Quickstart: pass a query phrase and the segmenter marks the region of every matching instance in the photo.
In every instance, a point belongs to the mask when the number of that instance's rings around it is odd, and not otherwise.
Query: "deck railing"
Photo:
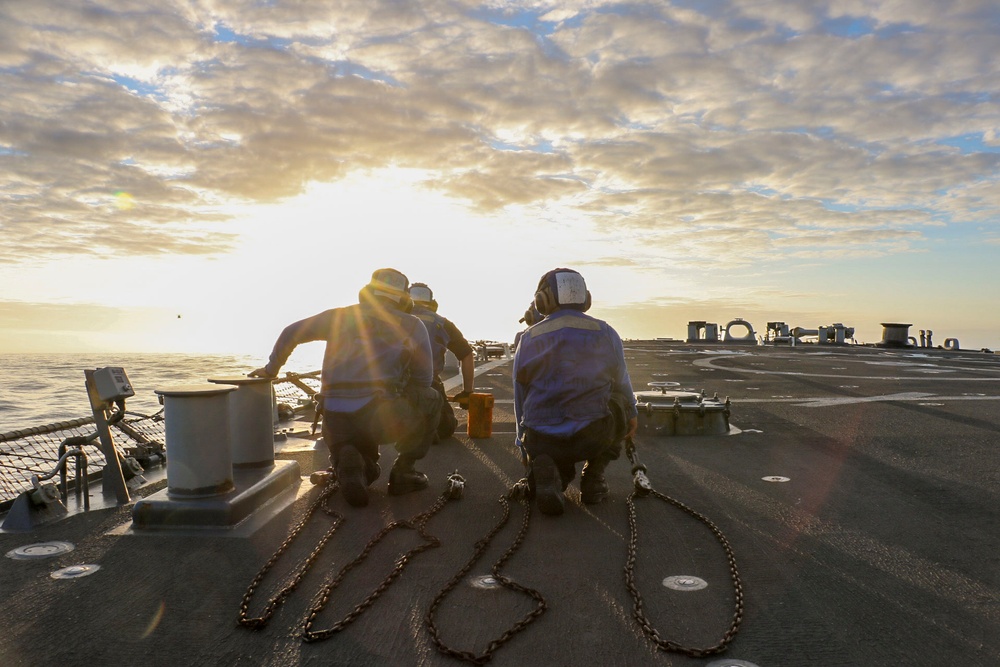
[[[88,438],[94,434],[96,429],[94,416],[90,416],[7,432],[0,435],[0,512],[7,511],[19,494],[32,488],[31,477],[49,475],[60,460],[60,445],[70,439]],[[110,426],[116,449],[122,457],[129,457],[137,451],[147,451],[152,447],[164,448],[164,426],[162,410],[156,414],[148,415],[126,411],[124,419]],[[319,371],[304,374],[288,373],[273,382],[277,404],[299,413],[311,407],[312,395],[320,390]],[[96,443],[86,448],[89,468],[96,478],[107,462],[100,447]]]

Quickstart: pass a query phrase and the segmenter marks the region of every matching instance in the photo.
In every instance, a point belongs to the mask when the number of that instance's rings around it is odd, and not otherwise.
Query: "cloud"
[[[1000,119],[1000,10],[989,2],[734,2],[620,5],[607,3],[339,2],[267,3],[234,0],[147,3],[37,1],[0,6],[0,222],[4,239],[0,262],[12,263],[29,254],[213,254],[234,248],[240,225],[224,212],[228,203],[273,202],[301,193],[310,183],[338,180],[356,170],[398,166],[436,171],[428,185],[487,213],[559,203],[584,215],[598,233],[643,240],[652,261],[694,266],[712,256],[743,264],[775,257],[875,256],[922,251],[928,225],[995,221],[1000,154],[994,151]],[[957,136],[980,136],[983,151],[943,143]]]

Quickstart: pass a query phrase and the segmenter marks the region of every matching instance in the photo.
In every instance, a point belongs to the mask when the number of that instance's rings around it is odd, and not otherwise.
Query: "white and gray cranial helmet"
[[[590,308],[591,302],[591,296],[582,275],[572,269],[558,268],[544,274],[539,282],[535,296],[534,303],[540,314],[547,316],[563,306],[584,312]]]
[[[408,313],[412,308],[412,301],[409,295],[408,288],[409,284],[408,279],[404,274],[395,269],[389,268],[382,268],[373,272],[370,282],[362,288],[359,294],[359,300],[371,299],[377,297],[385,300],[394,306]]]
[[[432,290],[424,283],[413,283],[409,289],[409,294],[412,300],[417,304],[436,312],[438,305],[434,299]]]
[[[397,299],[408,294],[407,290],[408,286],[408,280],[405,275],[397,270],[390,268],[383,268],[373,272],[369,285],[376,296],[380,296],[388,298]]]

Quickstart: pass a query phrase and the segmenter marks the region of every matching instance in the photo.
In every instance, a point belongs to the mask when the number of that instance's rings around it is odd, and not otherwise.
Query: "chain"
[[[527,533],[531,514],[530,503],[527,498],[527,480],[521,480],[506,493],[500,496],[499,501],[503,509],[503,516],[488,534],[476,542],[474,552],[470,559],[442,589],[433,600],[425,617],[425,622],[432,640],[440,652],[476,665],[483,665],[491,659],[494,652],[544,613],[547,607],[544,597],[536,590],[521,585],[501,573],[500,569],[513,555],[520,548]],[[441,638],[434,620],[435,612],[445,598],[458,584],[478,561],[489,546],[492,540],[508,522],[510,514],[510,500],[515,498],[520,501],[524,508],[522,527],[507,551],[493,564],[491,571],[495,580],[508,589],[520,592],[534,599],[537,603],[534,609],[514,624],[499,637],[489,643],[486,650],[478,656],[470,651],[461,651],[447,646]]]
[[[637,484],[627,501],[630,536],[627,561],[625,569],[626,585],[634,600],[633,615],[645,633],[661,650],[679,652],[695,658],[700,658],[723,652],[736,634],[742,621],[744,609],[743,589],[734,554],[728,542],[720,530],[711,520],[679,501],[664,495],[650,488],[642,488]],[[735,609],[730,626],[718,644],[708,648],[696,648],[686,647],[676,642],[662,638],[646,617],[643,608],[643,601],[635,581],[634,572],[637,555],[638,529],[634,498],[646,495],[651,495],[675,506],[708,526],[724,549],[730,570],[735,596]]]
[[[440,546],[440,539],[426,532],[426,523],[452,498],[460,497],[463,480],[456,474],[450,479],[451,485],[428,510],[415,516],[408,520],[397,520],[389,524],[373,537],[355,559],[342,567],[339,573],[320,590],[304,620],[300,635],[304,642],[312,642],[325,639],[344,629],[366,610],[401,574],[412,557],[426,550]],[[381,583],[357,606],[331,627],[319,630],[312,629],[317,617],[327,604],[333,592],[340,584],[349,571],[361,563],[384,537],[397,528],[415,529],[424,541],[408,551],[396,560],[395,566]]]
[[[328,504],[329,498],[339,489],[336,481],[331,479],[297,525],[292,528],[285,540],[265,564],[253,580],[242,600],[238,618],[239,625],[253,629],[262,629],[274,613],[276,609],[296,588],[319,556],[323,548],[339,527],[343,521],[343,515],[331,509]],[[267,574],[290,546],[320,506],[326,513],[334,518],[332,526],[320,540],[310,555],[305,559],[293,578],[270,598],[260,616],[250,618],[248,611],[252,597]]]

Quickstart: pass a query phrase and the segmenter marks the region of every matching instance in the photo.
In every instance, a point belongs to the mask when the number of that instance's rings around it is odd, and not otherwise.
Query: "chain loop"
[[[727,540],[720,530],[711,520],[679,501],[669,497],[650,488],[646,490],[637,487],[628,497],[627,502],[630,537],[625,572],[626,584],[634,602],[633,615],[643,631],[660,650],[679,652],[695,658],[700,658],[724,652],[736,634],[742,621],[744,610],[743,589],[734,554]],[[674,641],[662,638],[659,633],[645,616],[642,597],[635,581],[634,569],[637,557],[638,535],[638,527],[634,499],[645,495],[650,495],[673,505],[705,524],[712,532],[723,547],[729,567],[734,590],[735,608],[731,624],[718,643],[708,648],[687,647]]]
[[[722,653],[738,632],[744,613],[743,589],[733,550],[719,528],[708,518],[679,501],[654,490],[643,475],[645,468],[637,460],[633,444],[626,450],[638,482],[627,500],[630,535],[625,570],[626,585],[634,601],[633,615],[643,631],[660,650],[678,652],[697,658]],[[726,555],[734,590],[735,608],[730,625],[718,643],[708,648],[687,647],[675,641],[662,638],[645,615],[642,597],[635,580],[635,569],[638,547],[638,526],[635,497],[653,496],[678,508],[706,525],[720,543]],[[539,591],[519,584],[502,573],[501,569],[523,544],[530,523],[531,507],[525,485],[523,479],[499,498],[503,515],[489,533],[476,542],[472,557],[452,578],[434,598],[425,617],[425,623],[432,640],[440,652],[475,665],[483,665],[490,661],[494,652],[533,622],[547,610],[546,601]],[[456,472],[449,480],[449,486],[429,509],[407,520],[397,520],[387,525],[372,538],[355,559],[345,565],[318,593],[302,624],[300,635],[304,642],[319,641],[341,631],[360,616],[400,576],[412,557],[426,550],[440,546],[440,540],[426,531],[426,523],[440,511],[449,500],[461,498],[464,481]],[[491,568],[494,579],[507,589],[519,592],[535,600],[536,607],[489,644],[482,654],[451,648],[444,643],[434,619],[437,608],[479,560],[495,537],[509,522],[511,499],[520,502],[524,508],[521,528],[510,546]],[[238,618],[239,625],[253,629],[263,628],[286,598],[295,590],[344,520],[345,516],[329,507],[329,500],[338,490],[337,480],[331,479],[282,543],[253,579],[241,602]],[[363,562],[382,539],[398,527],[416,530],[424,541],[398,558],[392,571],[366,598],[334,625],[320,630],[312,629],[318,616],[328,603],[333,592],[351,570]],[[333,518],[333,523],[288,582],[269,599],[259,616],[251,617],[249,610],[251,601],[265,577],[295,540],[319,508]]]
[[[531,514],[530,502],[527,496],[526,480],[521,480],[506,493],[500,496],[499,501],[503,509],[502,517],[486,536],[476,542],[474,552],[469,561],[457,572],[432,601],[425,618],[425,623],[432,640],[440,652],[475,665],[483,665],[490,661],[494,652],[542,615],[548,609],[545,599],[537,590],[521,585],[500,572],[501,568],[521,546],[527,533]],[[510,502],[513,498],[525,507],[521,528],[509,548],[491,567],[492,576],[504,587],[524,594],[536,601],[535,608],[514,624],[499,637],[489,643],[485,651],[478,655],[470,651],[463,651],[449,647],[442,639],[434,619],[436,611],[445,598],[458,584],[478,561],[489,546],[492,540],[508,522],[510,514]]]
[[[372,538],[355,559],[343,566],[338,574],[320,590],[306,616],[301,627],[300,637],[306,642],[313,642],[325,639],[342,630],[359,617],[401,574],[412,557],[426,550],[440,546],[441,542],[438,538],[426,532],[426,523],[453,497],[451,485],[429,509],[407,520],[399,520],[391,522]],[[379,585],[360,603],[339,621],[328,628],[317,630],[312,629],[317,617],[327,604],[333,592],[340,584],[349,571],[361,563],[384,537],[397,528],[407,528],[415,530],[425,540],[398,558],[393,569]]]
[[[389,524],[376,534],[354,560],[344,566],[336,576],[321,589],[303,622],[300,635],[303,641],[311,642],[326,638],[346,627],[365,611],[389,586],[400,575],[412,556],[440,545],[439,539],[426,532],[426,524],[449,500],[460,498],[464,480],[457,472],[448,478],[449,486],[429,509],[407,520],[398,520]],[[241,602],[238,618],[239,625],[253,629],[263,628],[286,598],[293,592],[319,557],[322,550],[343,522],[345,516],[329,507],[329,500],[339,488],[336,479],[332,477],[306,512],[302,520],[292,528],[286,538],[254,578]],[[361,563],[384,537],[396,528],[409,528],[417,531],[423,542],[405,553],[397,560],[394,568],[378,587],[340,621],[329,628],[315,631],[311,629],[317,617],[328,602],[332,593],[349,571]],[[251,601],[265,577],[291,545],[319,507],[334,519],[334,523],[323,536],[289,581],[270,598],[259,616],[251,617],[249,610]]]
[[[306,512],[302,520],[291,529],[285,540],[261,569],[251,583],[241,602],[238,618],[239,625],[253,629],[262,629],[273,615],[276,609],[296,588],[319,556],[323,548],[339,527],[344,519],[343,515],[331,509],[328,504],[329,499],[338,491],[338,484],[332,476],[330,481],[323,487],[321,493]],[[252,597],[267,574],[299,535],[316,511],[321,505],[325,513],[334,518],[332,526],[328,530],[288,583],[269,599],[260,616],[249,617],[249,608]]]

